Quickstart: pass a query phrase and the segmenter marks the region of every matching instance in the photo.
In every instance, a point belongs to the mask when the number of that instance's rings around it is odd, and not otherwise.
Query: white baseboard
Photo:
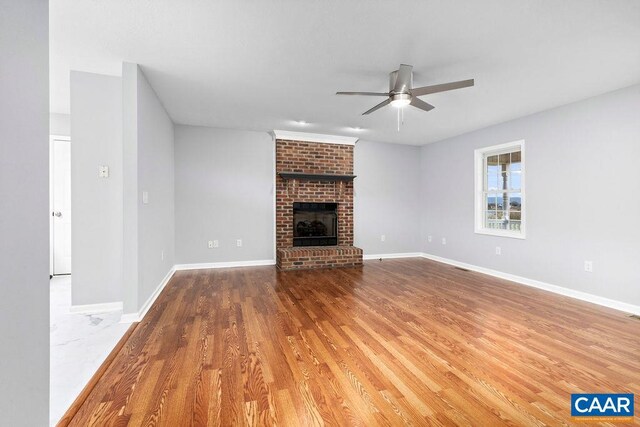
[[[402,253],[380,254],[365,254],[363,257],[364,260],[388,259],[401,258],[412,258],[421,257],[423,253],[417,252],[415,253]]]
[[[495,270],[437,256],[425,253],[421,253],[422,257],[435,261],[463,268],[507,280],[528,286],[533,287],[573,298],[629,313],[640,315],[640,306],[626,303],[595,295],[551,284]]]
[[[273,260],[256,260],[242,261],[224,262],[206,263],[184,264],[178,264],[173,267],[177,271],[184,270],[207,269],[228,268],[239,267],[262,266],[275,265],[277,261]]]
[[[91,314],[123,310],[123,302],[113,302],[111,303],[90,304],[84,305],[72,305],[69,309],[69,313],[80,314]]]
[[[139,315],[137,311],[136,313],[132,313],[124,314],[122,315],[119,323],[128,324],[140,321]]]
[[[372,254],[362,257],[367,260],[420,257],[474,271],[562,295],[629,313],[640,315],[640,306],[626,303],[595,295],[503,272],[421,252],[414,253]],[[175,265],[169,272],[138,312],[123,314],[120,323],[131,323],[142,319],[176,271],[189,270],[260,266],[275,265],[275,260],[253,260],[248,261],[184,264]],[[99,304],[80,306],[72,306],[70,310],[76,313],[94,313],[122,309],[122,302],[117,303]]]
[[[176,270],[174,266],[169,271],[158,286],[150,296],[144,304],[137,312],[133,313],[126,313],[121,316],[120,323],[129,323],[138,322],[142,320],[148,311],[159,295],[168,283]]]

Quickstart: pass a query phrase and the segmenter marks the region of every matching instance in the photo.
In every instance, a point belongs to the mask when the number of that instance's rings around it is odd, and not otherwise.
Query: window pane
[[[497,229],[498,227],[498,222],[497,218],[496,211],[485,211],[484,214],[485,221],[484,223],[484,227],[490,229]]]
[[[521,193],[511,193],[509,196],[509,225],[508,229],[512,231],[520,231],[522,222],[522,200]]]
[[[489,156],[487,159],[487,165],[485,173],[486,173],[486,179],[485,181],[487,186],[486,190],[494,190],[498,188],[498,175],[500,172],[501,168],[498,163],[498,156]]]
[[[505,211],[500,210],[495,213],[495,218],[491,227],[489,228],[498,229],[507,229],[509,221],[507,212]]]
[[[509,211],[513,212],[514,211],[521,211],[522,199],[521,193],[510,193],[509,196]]]
[[[521,180],[522,176],[520,171],[516,171],[518,172],[512,172],[509,174],[510,184],[510,188],[516,190],[520,190],[521,188]]]
[[[487,174],[487,188],[486,190],[490,191],[494,191],[498,189],[498,179],[497,168],[493,166],[494,170],[492,172],[491,167],[489,167]]]
[[[511,210],[513,211],[509,211],[509,217],[510,221],[520,221],[521,219],[521,211],[515,211]]]
[[[509,171],[512,172],[517,172],[521,171],[521,164],[518,160],[518,162],[512,162],[509,166]],[[517,153],[511,153],[514,154],[520,154],[519,152]]]
[[[509,188],[508,187],[509,178],[507,172],[502,172],[499,177],[499,181],[498,183],[499,187],[498,187],[500,190]],[[506,187],[505,184],[505,183],[507,183]]]
[[[516,151],[511,153],[511,162],[512,164],[516,164],[518,165],[518,169],[516,170],[520,170],[520,168],[519,166],[521,162],[521,151]]]
[[[486,195],[486,201],[485,205],[487,210],[504,210],[504,204],[503,195],[498,193],[490,193]]]

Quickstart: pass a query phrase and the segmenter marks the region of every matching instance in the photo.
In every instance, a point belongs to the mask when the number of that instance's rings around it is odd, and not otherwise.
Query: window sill
[[[487,235],[497,237],[504,237],[518,239],[522,240],[526,239],[526,235],[524,232],[516,233],[506,231],[502,231],[490,229],[476,229],[475,232],[477,234]]]

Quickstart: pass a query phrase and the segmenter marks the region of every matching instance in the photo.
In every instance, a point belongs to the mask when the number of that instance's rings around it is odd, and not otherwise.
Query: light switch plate
[[[149,202],[149,195],[147,191],[143,191],[142,196],[142,200],[143,204],[148,204]]]

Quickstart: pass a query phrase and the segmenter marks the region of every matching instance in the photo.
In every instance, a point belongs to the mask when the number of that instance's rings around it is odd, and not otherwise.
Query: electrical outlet
[[[584,268],[585,272],[593,272],[593,262],[591,261],[584,261]]]
[[[446,240],[447,239],[443,237],[442,240],[442,245],[446,245],[447,244]]]
[[[147,191],[143,191],[142,194],[142,200],[143,204],[148,204],[149,202],[149,193]]]
[[[237,247],[242,247],[242,239],[237,239]]]
[[[496,256],[497,255],[501,255],[501,247],[499,246],[498,245],[495,249]]]
[[[429,242],[432,242],[432,237],[430,234],[427,238],[428,243]]]
[[[219,241],[217,240],[213,240],[213,248],[218,248],[219,246]]]
[[[385,235],[381,235],[380,240],[381,238],[381,242],[385,242],[386,241],[386,237]]]
[[[214,247],[213,245],[213,241],[208,241],[208,248],[210,248],[210,249]]]

